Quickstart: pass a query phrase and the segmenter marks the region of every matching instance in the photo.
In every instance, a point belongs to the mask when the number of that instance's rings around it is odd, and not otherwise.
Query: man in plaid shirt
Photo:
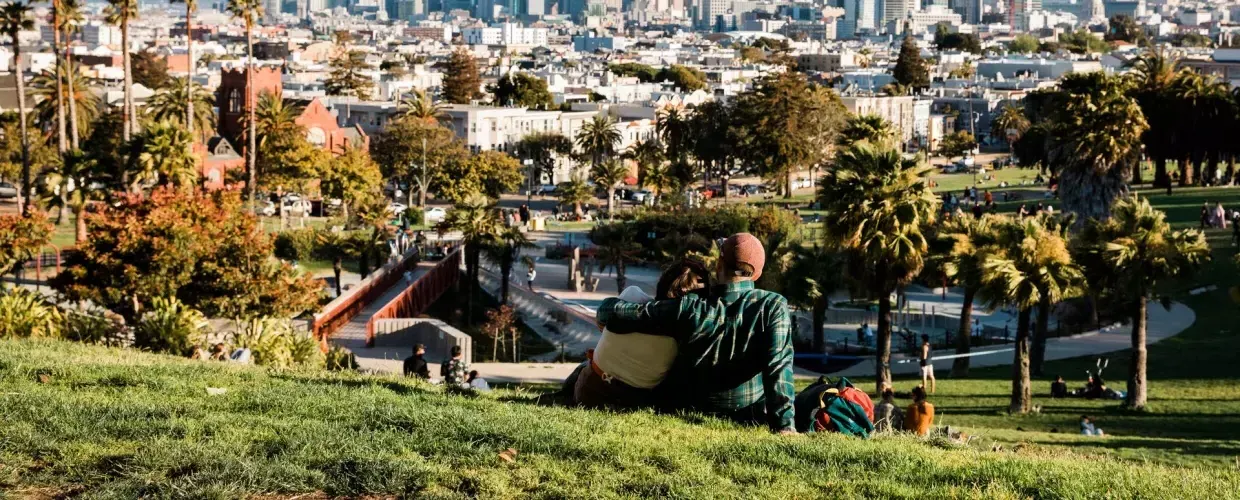
[[[773,432],[794,433],[791,320],[786,299],[778,294],[753,288],[764,266],[765,253],[759,239],[747,233],[740,233],[727,239],[722,246],[717,268],[718,284],[708,292],[675,299],[642,303],[630,303],[614,298],[605,299],[596,312],[599,324],[616,333],[638,332],[670,336],[678,341],[679,353],[666,382],[660,388],[670,402],[680,407],[718,415],[740,422],[766,423]]]

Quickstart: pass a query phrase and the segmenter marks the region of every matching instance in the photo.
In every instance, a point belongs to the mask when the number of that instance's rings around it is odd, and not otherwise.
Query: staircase
[[[556,351],[531,357],[536,361],[552,361],[559,357],[561,349],[566,354],[579,355],[596,346],[601,335],[592,315],[575,309],[557,300],[531,291],[523,286],[519,285],[517,279],[509,282],[509,296],[510,304],[517,313],[521,315],[523,322],[540,337],[557,347]],[[480,271],[481,286],[487,292],[498,298],[500,294],[501,282],[499,273],[483,267]]]

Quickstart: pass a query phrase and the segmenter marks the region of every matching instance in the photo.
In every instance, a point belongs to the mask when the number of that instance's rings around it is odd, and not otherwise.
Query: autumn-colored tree
[[[272,258],[273,240],[257,227],[257,218],[247,213],[237,192],[189,193],[159,187],[146,197],[130,195],[86,218],[91,238],[78,246],[79,251],[69,257],[62,272],[52,279],[52,285],[70,301],[88,301],[115,311],[132,323],[158,298],[175,298],[190,307],[213,317],[244,318],[266,316],[290,317],[315,306],[321,283]]]
[[[29,216],[11,215],[0,216],[0,275],[6,274],[18,264],[31,258],[45,245],[49,242],[53,228],[51,224],[43,213],[38,211],[31,211]]]

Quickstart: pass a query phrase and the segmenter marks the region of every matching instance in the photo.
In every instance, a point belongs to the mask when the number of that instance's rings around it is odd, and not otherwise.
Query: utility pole
[[[422,137],[422,155],[421,174],[419,184],[419,189],[420,193],[419,198],[419,207],[423,209],[425,208],[427,186],[426,181],[427,164],[426,161],[426,139]]]
[[[527,158],[522,162],[527,166],[528,174],[527,203],[527,207],[532,204],[532,191],[534,187],[534,160]]]

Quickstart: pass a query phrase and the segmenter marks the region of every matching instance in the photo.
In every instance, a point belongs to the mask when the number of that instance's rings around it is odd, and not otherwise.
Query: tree
[[[1073,263],[1065,240],[1057,230],[1047,227],[1048,216],[1038,217],[1027,217],[1020,221],[1010,221],[997,227],[998,241],[994,251],[988,253],[983,264],[982,286],[979,291],[979,296],[989,308],[1008,306],[1018,310],[1013,366],[1013,377],[1009,413],[1026,413],[1032,408],[1030,375],[1029,326],[1032,309],[1059,302],[1071,285],[1082,279],[1081,272]]]
[[[1149,46],[1149,40],[1142,26],[1135,21],[1132,17],[1122,14],[1118,14],[1109,18],[1108,25],[1108,30],[1104,36],[1104,41],[1123,41],[1136,44],[1139,46]]]
[[[425,206],[429,180],[436,170],[452,162],[462,159],[468,154],[463,144],[452,131],[437,124],[414,118],[402,118],[388,123],[387,127],[373,139],[370,148],[385,177],[389,179],[402,179],[409,182],[408,205],[414,205],[414,187],[418,190],[417,206]]]
[[[655,77],[655,81],[665,81],[670,82],[676,87],[686,92],[690,92],[706,88],[706,77],[704,73],[699,70],[685,66],[679,65],[672,65],[660,70]]]
[[[167,61],[162,57],[152,52],[146,51],[136,51],[132,57],[133,79],[136,84],[140,84],[150,89],[160,89],[168,86],[171,79],[168,73]]]
[[[593,197],[592,191],[588,184],[582,179],[580,175],[573,175],[569,181],[560,184],[557,188],[561,204],[573,205],[574,209],[574,213],[579,221],[583,214],[582,205],[590,201]]]
[[[522,165],[513,157],[497,151],[483,151],[477,154],[447,162],[434,170],[429,182],[431,190],[441,197],[455,203],[464,202],[469,196],[479,193],[493,199],[498,199],[502,193],[517,190],[525,179]]]
[[[1128,63],[1134,84],[1131,92],[1146,119],[1149,126],[1141,137],[1145,148],[1145,154],[1154,162],[1155,170],[1153,183],[1154,187],[1165,187],[1170,185],[1171,181],[1167,171],[1167,161],[1177,158],[1175,150],[1175,137],[1181,133],[1178,126],[1182,111],[1177,104],[1178,97],[1174,91],[1179,61],[1165,49],[1150,47]]]
[[[963,64],[949,72],[949,78],[962,79],[970,79],[974,78],[976,74],[976,70],[971,61],[965,60]]]
[[[52,72],[57,76],[54,83],[54,92],[53,99],[55,107],[55,130],[58,142],[58,152],[62,154],[67,150],[67,137],[65,111],[65,97],[63,81],[60,76],[66,74],[62,59],[60,58],[61,30],[63,22],[58,18],[63,13],[58,1],[53,1],[50,11],[51,15],[50,23],[53,31],[52,53],[55,60],[55,65]]]
[[[616,188],[628,177],[629,171],[621,162],[614,159],[610,159],[596,166],[591,169],[591,178],[596,185],[602,187],[606,190],[608,198],[607,204],[608,218],[610,220],[614,219],[614,204]]]
[[[79,125],[84,123],[89,124],[93,118],[80,121],[77,110],[79,95],[94,97],[93,93],[88,92],[84,84],[79,85],[79,79],[80,73],[74,69],[71,55],[71,43],[72,35],[84,21],[84,17],[82,13],[82,3],[78,0],[60,0],[52,5],[56,13],[56,30],[61,34],[66,42],[63,46],[63,53],[58,56],[62,59],[63,69],[62,74],[69,75],[64,82],[66,87],[66,95],[73,97],[66,100],[69,118],[70,144],[72,149],[79,149]]]
[[[177,122],[161,121],[148,124],[142,132],[135,139],[138,144],[134,149],[141,152],[131,160],[132,184],[131,191],[138,192],[142,186],[164,185],[190,191],[199,181],[199,160],[191,149],[192,141],[187,130]]]
[[[948,134],[941,139],[939,147],[938,154],[945,157],[950,161],[954,157],[966,155],[977,147],[977,143],[973,136],[967,131],[961,130]]]
[[[616,148],[623,138],[614,121],[610,116],[600,112],[583,125],[576,137],[576,145],[589,160],[592,168],[597,168],[606,160],[616,155]]]
[[[481,250],[497,238],[501,230],[501,225],[492,200],[481,193],[473,193],[454,205],[447,213],[444,220],[439,227],[445,230],[460,232],[465,247],[466,283],[466,317],[468,322],[473,323],[473,304],[476,292],[479,288],[479,270]]]
[[[597,252],[596,256],[599,262],[599,271],[605,271],[609,268],[614,270],[618,293],[622,292],[627,286],[626,272],[628,263],[635,262],[642,248],[636,241],[636,233],[633,224],[623,223],[611,223],[598,225],[591,229],[588,235],[590,241],[596,245]]]
[[[975,54],[981,54],[982,52],[980,41],[976,35],[969,33],[948,33],[947,23],[940,23],[936,25],[936,31],[934,41],[935,46],[939,51],[950,50],[966,51]]]
[[[382,197],[381,187],[383,182],[382,175],[377,165],[364,149],[347,146],[341,154],[323,162],[319,172],[320,188],[324,197],[341,199],[345,220],[349,217],[349,206]]]
[[[122,106],[123,126],[122,135],[124,142],[128,143],[135,131],[136,123],[136,110],[133,99],[132,90],[134,82],[134,75],[129,38],[129,22],[139,17],[139,0],[108,0],[108,6],[105,10],[105,16],[108,23],[119,27],[121,34],[122,60],[124,76],[123,87],[123,102]]]
[[[49,242],[54,228],[43,213],[38,211],[32,211],[25,215],[0,215],[0,275],[6,274],[12,270],[15,266],[32,258]]]
[[[792,261],[785,274],[786,278],[783,293],[793,305],[811,310],[811,326],[813,334],[813,352],[826,353],[825,328],[826,314],[830,304],[830,294],[844,283],[843,261],[837,253],[815,244],[811,247],[796,246],[791,254]]]
[[[1118,294],[1124,309],[1130,316],[1132,324],[1130,367],[1125,407],[1143,411],[1147,402],[1147,354],[1146,349],[1147,303],[1161,282],[1173,279],[1181,279],[1210,258],[1210,249],[1203,234],[1195,230],[1173,230],[1166,220],[1166,214],[1150,206],[1147,200],[1134,195],[1119,199],[1112,208],[1111,217],[1105,221],[1090,220],[1081,236],[1082,244],[1099,258],[1106,288]]]
[[[704,181],[707,176],[717,176],[722,182],[722,191],[726,197],[727,191],[727,182],[733,161],[739,156],[740,150],[739,146],[741,131],[740,114],[734,104],[716,100],[711,100],[695,106],[689,118],[689,128],[692,135],[692,153],[703,165]]]
[[[27,213],[31,210],[29,206],[34,195],[31,173],[28,124],[25,94],[24,76],[22,70],[21,55],[19,35],[21,31],[32,30],[34,26],[31,16],[31,7],[18,1],[13,1],[0,6],[0,30],[10,39],[14,56],[15,77],[20,121],[18,126],[21,138],[21,189],[19,210],[23,213]]]
[[[501,286],[500,295],[501,305],[509,304],[509,295],[511,274],[522,250],[529,248],[538,248],[518,226],[506,226],[500,229],[492,241],[486,243],[482,251],[489,261],[497,264],[500,270]]]
[[[1022,54],[1029,54],[1037,51],[1040,43],[1036,36],[1026,33],[1021,33],[1016,35],[1012,41],[1007,45],[1010,52]]]
[[[257,164],[261,167],[256,186],[264,191],[279,192],[305,192],[311,188],[314,181],[320,179],[332,156],[321,148],[310,143],[299,125],[293,128],[274,131],[263,135],[259,147]],[[284,219],[281,211],[282,224]]]
[[[253,32],[258,20],[264,13],[263,0],[229,0],[226,10],[231,17],[242,21],[246,33],[247,51],[246,72],[247,86],[247,96],[243,99],[248,111],[248,133],[249,141],[247,151],[248,181],[245,186],[249,194],[249,201],[251,213],[255,213],[257,209],[256,199],[257,189],[257,137],[256,100],[253,94],[255,87],[253,79],[255,71],[253,49]]]
[[[1029,129],[1030,123],[1021,106],[1010,104],[1003,107],[991,123],[991,132],[992,137],[1001,137],[1008,142],[1010,147]]]
[[[523,136],[516,146],[516,151],[521,158],[532,160],[539,171],[536,176],[538,180],[544,176],[553,177],[557,158],[564,157],[571,154],[574,146],[573,141],[559,132],[552,131],[548,132],[537,131]]]
[[[101,181],[105,180],[98,170],[97,162],[79,150],[74,149],[66,153],[61,163],[43,174],[44,191],[47,195],[45,206],[71,210],[75,218],[75,242],[80,243],[87,239],[86,209],[93,202],[102,201],[107,193]]]
[[[760,80],[751,91],[743,94],[737,98],[738,122],[745,125],[738,133],[741,153],[747,164],[754,165],[765,178],[774,180],[781,185],[786,198],[791,197],[793,177],[798,170],[816,165],[826,157],[829,151],[827,145],[833,143],[837,132],[842,128],[848,112],[834,92],[810,87],[804,75],[796,72],[785,72]]]
[[[1110,46],[1106,42],[1099,38],[1092,35],[1088,30],[1081,28],[1076,31],[1067,33],[1061,33],[1058,38],[1059,44],[1071,52],[1079,54],[1098,53],[1105,53],[1110,51]]]
[[[618,76],[627,77],[636,77],[640,82],[647,83],[656,81],[660,72],[652,67],[646,64],[626,62],[628,63],[616,63],[608,66],[609,70]]]
[[[1179,34],[1174,37],[1173,38],[1175,45],[1179,47],[1192,48],[1196,47],[1199,48],[1212,46],[1213,44],[1212,40],[1207,36],[1197,33],[1190,32],[1188,33]]]
[[[890,124],[878,115],[869,114],[849,117],[836,138],[837,147],[846,148],[856,143],[864,141],[874,145],[885,145],[894,147],[895,133]]]
[[[499,106],[519,106],[536,109],[550,109],[553,104],[553,98],[548,89],[546,81],[533,75],[522,72],[514,72],[503,75],[495,84],[488,86],[488,92],[493,94],[492,102]]]
[[[514,336],[512,362],[518,362],[517,355],[517,346],[515,342],[517,317],[514,310],[505,303],[497,308],[486,311],[487,321],[479,328],[485,335],[493,339],[492,362],[498,362],[498,351],[505,336],[510,335]]]
[[[928,186],[929,169],[912,160],[906,160],[893,148],[859,142],[837,153],[820,181],[819,200],[824,210],[824,236],[827,247],[846,254],[849,260],[850,276],[858,277],[862,286],[878,299],[877,387],[890,382],[891,293],[920,274],[929,245],[921,229],[934,221],[939,200]]]
[[[304,106],[291,101],[284,100],[281,94],[275,94],[269,91],[264,91],[258,97],[257,108],[255,115],[256,125],[254,129],[258,137],[257,141],[260,146],[269,138],[290,134],[304,135],[304,127],[296,123],[297,118],[304,112]]]
[[[372,69],[366,61],[366,53],[359,51],[346,51],[331,60],[331,70],[328,77],[324,81],[325,89],[328,95],[353,95],[362,100],[369,100],[374,83],[372,79],[362,72]]]
[[[972,316],[974,301],[983,283],[984,264],[989,253],[995,251],[995,247],[998,243],[996,228],[1003,220],[993,215],[985,215],[981,218],[967,217],[955,217],[946,222],[938,234],[939,238],[951,246],[938,256],[945,276],[963,289],[963,300],[956,340],[956,354],[968,354],[970,351]],[[963,356],[953,360],[952,377],[966,377],[969,369],[969,357]]]
[[[929,74],[925,64],[920,55],[920,50],[911,37],[906,36],[903,40],[896,64],[892,72],[895,81],[916,90],[924,89],[929,87]]]
[[[70,123],[71,136],[79,131],[89,131],[91,123],[98,117],[100,110],[100,98],[91,91],[87,79],[79,72],[75,72],[71,77],[62,75],[60,89],[64,94],[62,100],[71,106]],[[55,95],[57,87],[54,76],[50,73],[45,72],[32,77],[28,94],[36,100],[35,108],[35,121],[41,124],[50,134],[51,126],[57,118],[56,101]],[[78,148],[76,137],[69,137],[73,150]]]
[[[445,75],[443,79],[441,95],[445,101],[454,104],[468,104],[472,101],[480,98],[484,95],[481,89],[481,79],[475,58],[463,49],[454,51],[449,58],[443,71]]]
[[[1180,185],[1185,186],[1203,178],[1212,179],[1212,172],[1202,172],[1202,163],[1213,156],[1208,153],[1213,149],[1211,127],[1226,126],[1221,118],[1233,116],[1226,83],[1220,81],[1215,77],[1201,74],[1191,71],[1182,71],[1175,76],[1171,86],[1171,91],[1175,97],[1176,115],[1175,125],[1179,131],[1171,136],[1174,143],[1173,149],[1180,159]]]
[[[670,165],[668,169],[668,178],[678,183],[673,187],[681,188],[697,176],[693,175],[689,154],[692,148],[692,128],[682,108],[676,107],[667,107],[657,113],[656,118],[656,132],[663,145]]]
[[[1059,196],[1063,201],[1064,209],[1084,218],[1104,218],[1109,214],[1111,202],[1123,192],[1134,168],[1139,164],[1141,138],[1148,125],[1136,101],[1128,95],[1128,83],[1123,77],[1092,73],[1067,75],[1061,84],[1061,95],[1051,113],[1051,135],[1047,149],[1051,166],[1057,166],[1060,179]]]
[[[194,17],[198,4],[198,0],[170,0],[175,3],[180,2],[185,4],[186,10],[185,26],[187,39],[187,67],[188,75],[182,80],[177,80],[184,85],[181,96],[184,100],[184,114],[185,126],[192,136],[196,125],[201,123],[199,119],[201,111],[197,92],[194,81],[194,75],[196,63],[193,50],[194,32],[193,34]],[[205,138],[205,129],[201,129]]]
[[[648,139],[641,140],[631,146],[621,157],[632,161],[637,164],[639,181],[643,185],[653,188],[656,196],[660,194],[663,188],[671,182],[664,161],[664,152],[661,144],[656,137]]]
[[[245,318],[269,316],[289,317],[316,306],[319,282],[272,258],[272,239],[258,227],[256,217],[247,214],[237,192],[192,193],[160,188],[145,197],[129,196],[120,198],[86,220],[91,237],[68,257],[63,271],[52,279],[52,286],[71,301],[88,301],[116,312],[132,325],[157,298],[175,297],[187,306],[213,317]]]
[[[203,139],[212,130],[215,119],[213,94],[198,84],[191,82],[187,82],[185,78],[178,77],[170,79],[166,86],[157,90],[156,94],[149,99],[145,107],[147,117],[154,121],[179,121],[184,124],[186,119],[186,107],[188,102],[191,107],[192,113],[190,117],[191,124],[185,128],[193,136],[192,131],[196,129],[201,132]],[[186,92],[192,93],[187,96]]]
[[[419,89],[411,89],[411,96],[401,100],[400,107],[404,110],[399,116],[423,121],[429,124],[436,125],[447,117],[442,106],[432,101],[428,93]]]

